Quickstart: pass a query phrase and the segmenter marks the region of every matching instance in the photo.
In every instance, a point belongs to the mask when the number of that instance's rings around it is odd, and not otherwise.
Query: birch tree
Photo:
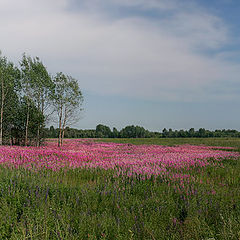
[[[21,63],[22,74],[23,78],[22,79],[24,95],[26,96],[28,109],[27,107],[26,119],[25,144],[27,144],[28,138],[28,131],[30,111],[30,102],[32,101],[35,103],[39,113],[40,113],[39,117],[39,121],[37,125],[37,134],[36,145],[38,146],[40,145],[42,132],[44,126],[41,120],[42,114],[45,118],[45,122],[50,114],[48,110],[51,103],[51,97],[53,89],[53,83],[49,73],[46,68],[43,64],[38,57],[32,58],[28,56],[28,58],[24,53]]]
[[[79,119],[79,115],[78,115],[82,109],[81,107],[83,102],[83,96],[78,84],[77,80],[60,72],[61,73],[57,73],[55,78],[54,79],[55,89],[53,97],[53,106],[55,111],[56,111],[58,118],[59,133],[58,140],[58,145],[59,147],[63,145],[63,142],[64,134],[66,126],[68,126],[74,123]]]

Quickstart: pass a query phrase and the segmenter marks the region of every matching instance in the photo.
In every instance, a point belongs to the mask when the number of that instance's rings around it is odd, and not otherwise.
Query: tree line
[[[191,128],[188,130],[176,130],[168,129],[164,128],[161,132],[154,132],[144,129],[143,127],[131,125],[125,127],[119,131],[114,127],[111,131],[110,127],[106,126],[102,124],[96,125],[96,129],[85,130],[66,127],[65,132],[65,137],[68,138],[197,138],[220,137],[240,137],[240,133],[236,130],[218,130],[212,131],[204,129],[206,128],[201,128],[197,130]],[[59,129],[52,126],[45,129],[47,138],[57,138],[59,134]]]
[[[48,72],[46,67],[38,57],[29,57],[25,53],[17,66],[0,53],[0,145],[4,144],[17,145],[29,145],[40,146],[46,136],[46,124],[51,120],[56,119],[59,131],[58,138],[58,145],[61,147],[65,132],[66,126],[77,120],[78,113],[82,110],[81,107],[83,101],[83,97],[77,81],[73,77],[64,74],[60,72],[53,76]]]

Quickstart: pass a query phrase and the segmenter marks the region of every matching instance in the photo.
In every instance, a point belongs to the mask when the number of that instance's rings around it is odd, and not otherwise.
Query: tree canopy
[[[82,110],[81,107],[83,101],[83,97],[78,84],[78,81],[68,75],[61,73],[57,73],[55,77],[51,76],[46,67],[38,57],[33,58],[23,53],[19,66],[15,65],[0,53],[0,145],[5,144],[30,145],[38,146],[42,144],[43,140],[46,135],[46,124],[49,120],[49,116],[53,114],[57,115],[61,112],[61,119],[58,119],[59,125],[62,131],[59,137],[63,138],[65,129],[68,125],[77,120],[77,115]]]
[[[240,133],[236,130],[227,129],[220,130],[216,130],[212,131],[202,128],[195,130],[193,127],[188,130],[182,130],[184,129],[177,130],[167,129],[165,128],[161,131],[155,132],[147,130],[143,127],[131,125],[125,127],[119,131],[114,126],[112,130],[107,126],[102,124],[98,124],[95,129],[86,129],[86,130],[67,127],[65,130],[65,134],[66,138],[198,138],[221,137],[240,137]],[[57,138],[59,134],[59,129],[52,126],[50,128],[46,128],[45,130],[47,137],[52,138]]]

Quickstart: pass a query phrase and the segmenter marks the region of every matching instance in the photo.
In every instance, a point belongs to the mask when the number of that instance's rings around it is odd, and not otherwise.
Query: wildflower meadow
[[[90,139],[67,139],[62,147],[58,147],[55,140],[47,141],[45,145],[41,147],[0,146],[0,239],[149,239],[240,239],[240,190],[239,186],[240,178],[240,152],[232,146],[212,146],[187,144],[169,146],[165,145],[143,144],[137,145],[129,143],[120,143],[97,141]]]

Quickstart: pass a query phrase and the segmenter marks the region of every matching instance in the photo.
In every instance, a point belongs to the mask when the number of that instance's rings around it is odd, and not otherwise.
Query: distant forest
[[[240,133],[236,130],[229,130],[231,129],[225,130],[226,129],[220,130],[211,131],[203,128],[196,130],[193,127],[188,130],[175,130],[163,128],[162,132],[152,132],[143,128],[143,127],[131,125],[126,127],[119,131],[114,127],[111,131],[110,127],[100,124],[96,126],[96,129],[85,130],[66,127],[65,132],[65,137],[68,138],[197,138],[220,137],[240,137]],[[49,128],[45,128],[45,136],[48,138],[57,138],[59,135],[59,129],[52,126]]]

